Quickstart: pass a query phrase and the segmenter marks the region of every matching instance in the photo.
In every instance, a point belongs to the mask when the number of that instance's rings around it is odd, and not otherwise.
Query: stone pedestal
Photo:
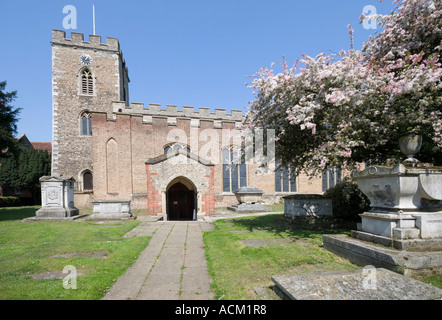
[[[73,178],[67,179],[60,176],[48,176],[40,178],[41,186],[42,208],[36,212],[36,219],[63,219],[72,218],[79,215],[79,210],[74,205],[74,184],[75,180]]]
[[[368,212],[361,214],[362,222],[357,231],[353,233],[356,238],[366,239],[369,234],[372,241],[383,244],[391,242],[396,249],[418,249],[424,242],[414,240],[440,239],[440,246],[433,249],[442,250],[442,168],[435,167],[423,164],[417,164],[409,165],[399,164],[393,167],[372,166],[361,172],[355,174],[358,185],[362,192],[370,199],[372,209]],[[435,241],[432,241],[434,247]]]
[[[93,214],[87,220],[125,220],[134,218],[131,212],[130,205],[130,201],[123,201],[111,200],[109,201],[96,201],[92,202],[93,206]]]
[[[229,210],[239,213],[267,212],[271,211],[271,209],[264,205],[260,203],[262,199],[263,191],[259,189],[252,187],[242,187],[235,192],[235,196],[237,197],[239,204],[228,207],[228,211]]]

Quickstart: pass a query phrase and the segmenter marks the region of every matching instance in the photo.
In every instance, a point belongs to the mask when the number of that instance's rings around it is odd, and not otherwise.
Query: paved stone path
[[[147,217],[137,217],[143,222],[127,234],[126,237],[137,236],[152,236],[150,243],[140,255],[136,261],[117,281],[103,300],[210,300],[214,298],[213,294],[210,290],[210,278],[204,253],[203,232],[213,229],[212,223],[203,221],[193,222],[166,222],[162,221],[154,222]]]

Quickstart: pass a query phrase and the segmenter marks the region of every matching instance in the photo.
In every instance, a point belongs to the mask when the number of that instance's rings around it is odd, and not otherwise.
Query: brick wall
[[[146,165],[147,179],[147,200],[148,214],[153,216],[162,214],[162,198],[161,194],[155,187],[153,183],[153,178],[154,180],[157,175],[156,173],[152,173],[151,170],[150,165]]]
[[[211,167],[210,172],[211,173],[205,177],[209,180],[209,187],[208,191],[204,194],[202,196],[202,211],[206,213],[205,214],[209,216],[214,214],[215,212],[215,194],[214,189],[215,179],[214,177],[215,167]]]

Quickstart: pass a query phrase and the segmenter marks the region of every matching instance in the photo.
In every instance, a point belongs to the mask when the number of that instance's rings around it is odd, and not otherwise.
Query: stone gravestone
[[[80,217],[79,215],[79,211],[74,205],[74,184],[75,180],[73,178],[67,179],[56,175],[51,176],[47,176],[40,178],[41,186],[42,208],[36,212],[36,217],[29,220],[43,219],[45,220],[72,219]]]

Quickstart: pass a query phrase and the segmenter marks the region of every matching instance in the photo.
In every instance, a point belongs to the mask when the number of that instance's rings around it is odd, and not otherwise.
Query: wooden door
[[[190,190],[184,185],[181,183],[177,183],[170,188],[168,192],[168,219],[173,221],[180,220],[189,221],[193,220],[194,200],[194,191]]]

